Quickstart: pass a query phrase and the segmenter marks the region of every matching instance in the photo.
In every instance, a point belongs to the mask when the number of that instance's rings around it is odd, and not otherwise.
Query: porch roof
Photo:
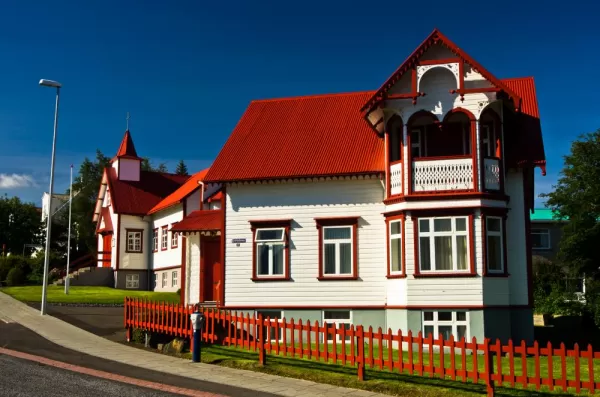
[[[212,231],[221,231],[223,224],[223,210],[200,210],[192,212],[181,221],[176,223],[172,226],[171,231],[176,232],[189,232]]]

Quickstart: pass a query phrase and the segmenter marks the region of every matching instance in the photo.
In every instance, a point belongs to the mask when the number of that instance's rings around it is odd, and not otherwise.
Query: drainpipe
[[[204,194],[205,186],[203,181],[198,181],[198,184],[201,185],[201,193],[200,206],[200,210],[203,210],[203,208]]]

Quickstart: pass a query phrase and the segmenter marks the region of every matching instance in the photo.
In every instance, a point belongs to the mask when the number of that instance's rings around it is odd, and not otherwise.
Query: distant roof
[[[536,208],[533,213],[530,213],[530,220],[536,222],[534,221],[541,222],[556,222],[561,220],[556,216],[555,216],[551,209],[543,208]]]
[[[105,169],[107,173],[109,188],[111,192],[112,204],[116,213],[134,215],[145,215],[162,200],[183,185],[189,177],[180,175],[148,171],[140,171],[140,181],[123,181],[118,179],[117,173],[113,166]]]
[[[223,210],[199,210],[193,212],[188,215],[181,221],[173,224],[171,230],[175,232],[187,232],[210,231],[222,230],[223,222]]]
[[[115,157],[118,158],[122,157],[127,158],[139,159],[132,139],[129,130],[126,130],[123,138],[119,148]]]
[[[153,207],[147,214],[151,214],[168,208],[181,202],[185,198],[189,195],[195,190],[199,188],[199,181],[202,181],[209,169],[207,168],[191,176],[187,180],[184,184]]]

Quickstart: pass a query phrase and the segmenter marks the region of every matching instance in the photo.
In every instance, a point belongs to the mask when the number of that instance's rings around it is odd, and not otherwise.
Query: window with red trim
[[[158,250],[159,230],[160,229],[156,228],[153,231],[153,243],[152,248],[153,246],[153,252],[157,252]]]
[[[168,228],[167,226],[163,226],[161,229],[161,250],[167,250],[168,248]]]
[[[319,279],[356,279],[358,276],[357,253],[357,235],[358,217],[350,218],[319,218],[315,219],[319,230]]]
[[[503,228],[503,219],[500,217],[487,216],[485,221],[486,229],[486,248],[487,256],[486,260],[487,272],[492,274],[499,273],[504,273],[504,269]]]
[[[289,249],[290,227],[291,220],[287,219],[285,220],[272,220],[250,221],[253,235],[253,262],[252,279],[255,281],[268,281],[289,280]]]
[[[468,225],[469,221],[469,217],[463,216],[458,217],[418,218],[419,269],[420,273],[449,272],[470,272],[470,252],[469,229]]]
[[[126,229],[126,235],[127,239],[126,252],[129,253],[143,253],[143,230],[139,229]]]
[[[390,268],[389,271],[390,275],[398,275],[402,274],[402,225],[401,220],[393,220],[389,222],[389,256],[390,254],[389,263]]]
[[[171,231],[171,248],[177,248],[178,246],[178,241],[179,237],[177,232],[175,232]]]

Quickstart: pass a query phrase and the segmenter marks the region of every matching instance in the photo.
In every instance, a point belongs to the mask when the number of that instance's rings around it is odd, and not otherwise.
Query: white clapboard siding
[[[172,234],[169,230],[168,235],[167,249],[163,251],[161,247],[162,231],[162,226],[167,226],[167,230],[171,229],[173,223],[183,220],[183,207],[180,203],[176,205],[153,214],[149,234],[144,239],[147,244],[149,255],[151,259],[151,268],[155,270],[159,270],[166,267],[181,266],[181,237],[178,237],[178,246],[175,248],[171,248],[171,240]],[[153,246],[153,230],[158,228],[158,252],[152,252]]]
[[[189,234],[186,238],[186,256],[187,260],[186,271],[186,285],[185,289],[186,293],[186,304],[194,304],[199,302],[200,290],[200,234]]]
[[[227,187],[226,228],[227,233],[226,252],[225,305],[275,305],[290,306],[313,305],[384,305],[386,298],[386,253],[383,195],[383,189],[378,179],[363,180],[279,183],[256,185],[235,185]],[[318,281],[318,234],[314,217],[360,216],[358,232],[358,281]],[[282,219],[293,218],[290,236],[290,260],[292,281],[280,282],[252,282],[252,237],[249,220]],[[230,241],[237,238],[245,238],[247,242],[237,246]]]

